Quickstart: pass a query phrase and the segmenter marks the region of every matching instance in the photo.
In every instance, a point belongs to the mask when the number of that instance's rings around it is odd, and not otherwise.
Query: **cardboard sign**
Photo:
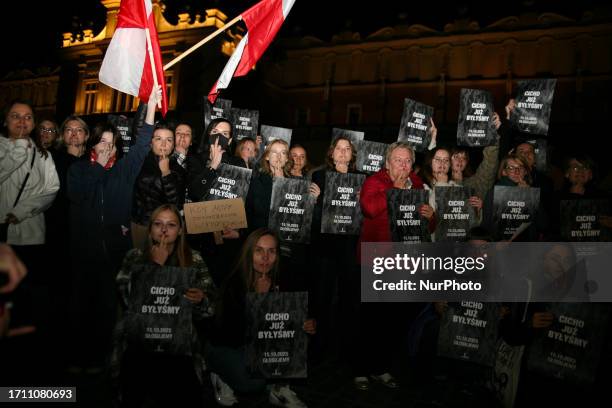
[[[229,228],[238,229],[247,227],[247,222],[243,199],[238,198],[228,199],[189,203],[185,203],[184,209],[187,231],[188,234],[194,234],[221,231],[225,228]]]

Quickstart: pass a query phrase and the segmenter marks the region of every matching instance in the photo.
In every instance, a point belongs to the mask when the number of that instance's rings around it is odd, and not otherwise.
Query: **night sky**
[[[606,6],[607,0],[583,0],[569,3],[552,0],[530,0],[507,2],[505,10],[489,1],[429,1],[415,2],[391,0],[382,0],[366,3],[343,0],[297,0],[279,35],[285,37],[312,35],[329,42],[333,34],[348,30],[361,33],[362,39],[381,28],[398,24],[422,24],[443,32],[444,25],[466,15],[479,22],[482,28],[504,16],[517,15],[524,11],[542,12],[556,12],[571,18],[579,19],[585,10]],[[36,2],[31,6],[37,11],[24,17],[24,11],[3,12],[3,22],[0,26],[3,43],[2,47],[4,58],[0,59],[0,76],[13,69],[33,67],[43,65],[57,65],[57,51],[61,43],[62,33],[68,31],[76,32],[83,28],[93,27],[96,35],[105,24],[106,10],[99,0],[74,0],[48,1]],[[177,13],[189,10],[193,15],[196,11],[218,7],[231,18],[255,4],[257,0],[166,0],[166,18],[171,22],[176,22]],[[39,37],[32,39],[19,38],[14,35],[25,29],[33,31]],[[334,10],[329,8],[330,4],[334,4]]]

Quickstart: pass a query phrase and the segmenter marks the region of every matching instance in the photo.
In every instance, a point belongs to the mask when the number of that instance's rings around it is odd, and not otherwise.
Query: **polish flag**
[[[154,83],[150,57],[148,51],[146,29],[149,29],[154,65],[158,83],[162,88],[162,113],[165,117],[167,110],[167,102],[165,81],[160,48],[152,8],[151,0],[121,0],[116,29],[107,50],[99,72],[99,81],[115,89],[128,94],[139,97],[141,101],[147,102],[152,91]]]
[[[262,0],[242,14],[242,19],[245,23],[247,27],[247,33],[242,39],[233,53],[217,81],[209,93],[208,99],[213,104],[222,89],[226,89],[234,76],[243,76],[247,74],[265,51],[277,33],[296,0]]]

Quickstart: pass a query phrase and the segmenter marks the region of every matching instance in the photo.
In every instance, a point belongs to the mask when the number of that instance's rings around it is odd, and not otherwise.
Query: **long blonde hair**
[[[269,157],[271,148],[274,144],[281,144],[285,146],[287,150],[287,162],[283,168],[284,177],[288,177],[293,166],[293,161],[289,154],[289,147],[286,141],[281,139],[277,139],[267,145],[260,162],[260,171],[269,175],[272,176],[272,171],[270,167],[269,162],[267,159]]]
[[[163,204],[154,210],[151,215],[148,226],[148,236],[143,253],[147,260],[151,260],[151,252],[150,250],[153,244],[151,237],[151,232],[154,220],[156,219],[159,214],[165,211],[169,211],[173,213],[179,222],[181,230],[175,243],[174,248],[168,259],[173,266],[188,267],[193,264],[193,259],[191,249],[186,239],[186,229],[183,220],[177,207],[172,204]]]

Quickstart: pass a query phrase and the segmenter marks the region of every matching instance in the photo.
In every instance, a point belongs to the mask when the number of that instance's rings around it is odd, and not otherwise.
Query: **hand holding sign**
[[[195,304],[199,304],[203,301],[206,296],[204,292],[200,289],[196,288],[190,288],[185,291],[184,297],[191,302]]]
[[[510,99],[505,107],[506,115],[506,119],[509,120],[512,113],[516,107],[516,103],[515,99]]]
[[[428,204],[423,204],[419,209],[419,214],[429,220],[433,217],[434,211],[432,207]]]
[[[317,334],[316,333],[316,320],[314,319],[308,319],[304,322],[303,326],[303,330],[307,333],[311,335]]]
[[[319,196],[321,191],[320,190],[319,186],[315,183],[311,183],[310,186],[309,190],[310,194],[314,197],[315,201]]]
[[[537,329],[542,328],[546,328],[552,325],[554,317],[553,313],[547,312],[537,312],[533,315],[531,323],[533,328]]]

